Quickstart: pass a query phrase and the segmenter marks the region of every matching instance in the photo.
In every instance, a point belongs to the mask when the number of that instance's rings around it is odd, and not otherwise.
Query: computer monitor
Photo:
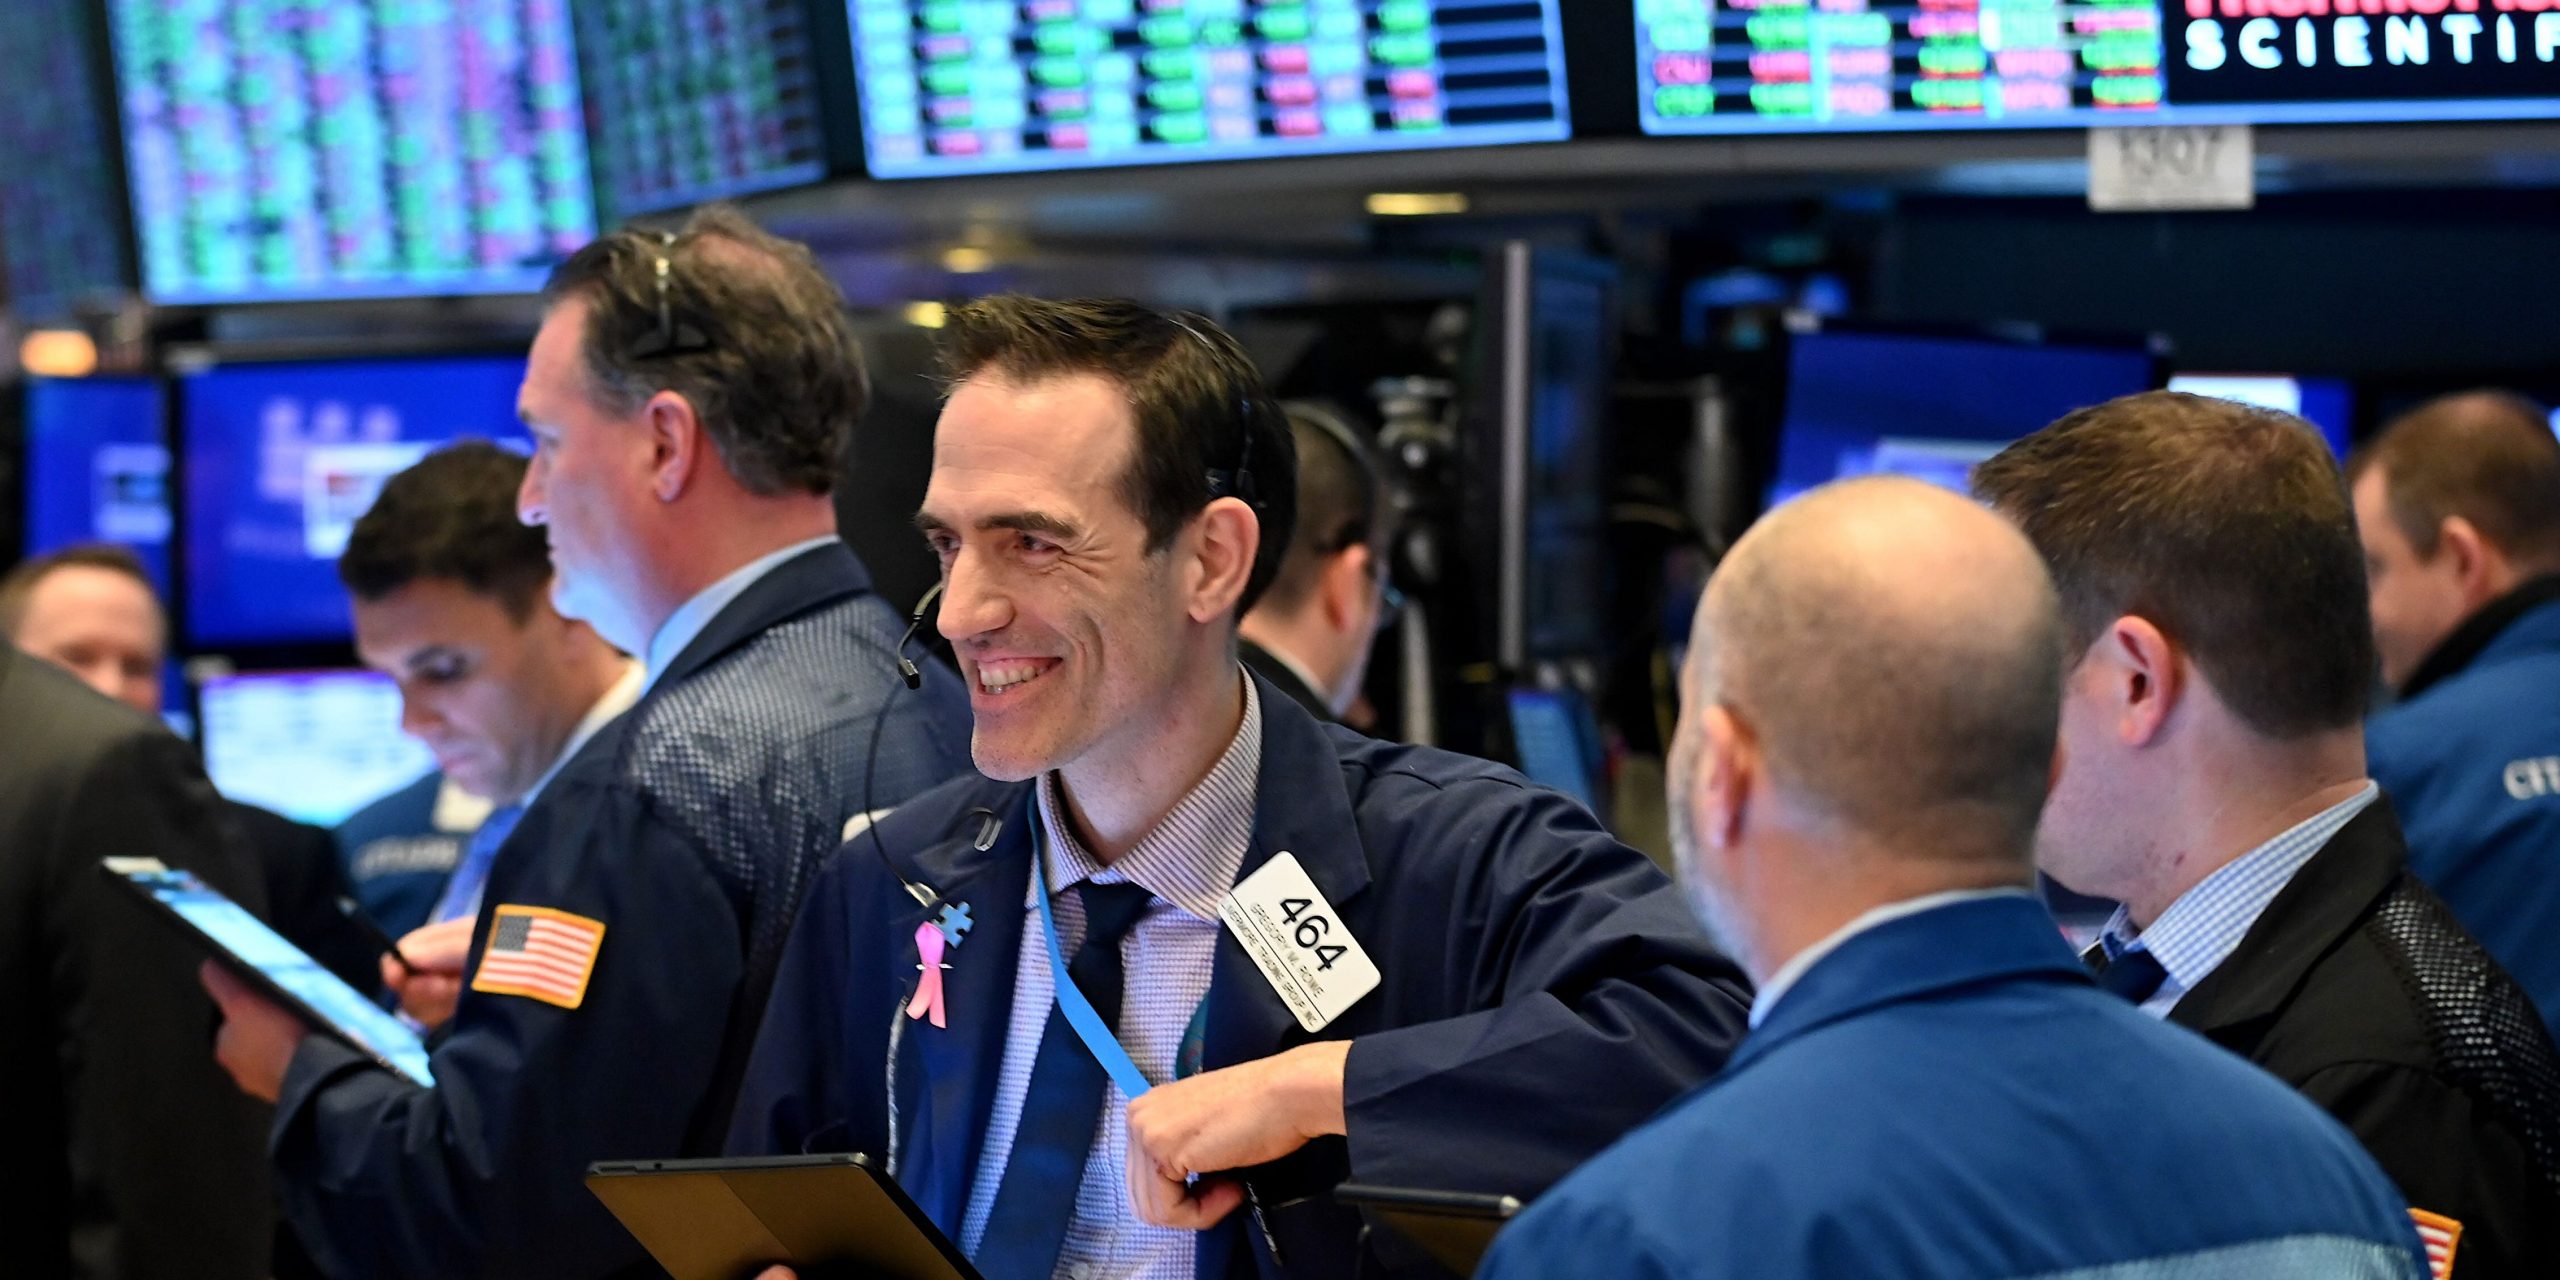
[[[106,306],[132,291],[134,266],[114,125],[114,93],[101,17],[91,4],[56,1],[9,6],[7,34],[0,36],[0,82],[10,86],[9,110],[0,113],[0,168],[8,195],[0,201],[0,263],[5,265],[7,307],[17,321],[65,318],[88,306]]]
[[[2182,373],[2169,378],[2168,389],[2271,409],[2301,417],[2318,428],[2337,456],[2345,458],[2350,446],[2352,394],[2348,384],[2340,379],[2271,374]]]
[[[1567,795],[1596,812],[1598,804],[1599,741],[1595,718],[1588,702],[1573,692],[1522,687],[1508,691],[1508,708],[1514,752],[1522,773],[1533,781]]]
[[[683,0],[641,4],[628,0],[571,0],[596,186],[608,221],[705,201],[732,198],[824,178],[830,165],[810,5],[769,0]]]
[[[850,30],[868,170],[876,178],[908,178],[1209,160],[1233,160],[1562,140],[1571,133],[1559,0],[1339,0],[1319,5],[1104,3],[964,4],[938,0],[852,0]]]
[[[172,304],[535,291],[552,265],[595,236],[596,218],[569,15],[559,0],[477,0],[473,3],[203,3],[198,0],[108,0],[143,287],[154,301]]]
[[[223,796],[317,825],[332,827],[366,804],[435,768],[429,749],[401,731],[401,697],[392,679],[364,669],[244,673],[206,680],[197,693],[206,774]]]
[[[1512,242],[1496,253],[1481,306],[1466,450],[1473,483],[1485,500],[1469,502],[1464,521],[1489,604],[1494,659],[1505,671],[1523,671],[1539,660],[1589,658],[1604,650],[1611,566],[1607,545],[1610,477],[1607,427],[1616,349],[1615,269],[1608,263]]]
[[[475,436],[530,450],[514,409],[524,367],[521,356],[470,356],[217,364],[178,382],[180,436],[187,460],[184,487],[185,632],[193,646],[214,648],[337,642],[350,635],[348,605],[334,568],[350,531],[388,478],[443,444]]]
[[[26,551],[33,556],[81,543],[102,542],[128,547],[141,560],[164,599],[169,587],[169,545],[172,517],[167,488],[170,457],[164,435],[164,401],[160,382],[148,377],[94,377],[73,379],[33,378],[26,385]]]
[[[2076,409],[2159,386],[2156,358],[2147,346],[2011,341],[1985,336],[1835,328],[1791,335],[1776,475],[1768,496],[1771,506],[1832,480],[1870,474],[1901,474],[1964,493],[1971,469],[2003,447]]]

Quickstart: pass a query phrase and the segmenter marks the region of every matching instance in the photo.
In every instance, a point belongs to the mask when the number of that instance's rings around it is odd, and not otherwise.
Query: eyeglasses
[[[661,233],[659,251],[653,256],[657,327],[632,346],[628,355],[636,360],[710,351],[712,344],[702,330],[689,322],[679,324],[674,316],[672,266],[670,257],[678,241],[676,232]]]

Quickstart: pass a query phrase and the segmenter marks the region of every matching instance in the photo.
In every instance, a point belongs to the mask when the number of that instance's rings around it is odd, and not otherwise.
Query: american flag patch
[[[495,910],[489,938],[470,986],[477,992],[524,996],[570,1010],[581,1006],[605,929],[603,922],[549,908],[502,903]]]
[[[2454,1270],[2455,1252],[2464,1226],[2459,1220],[2412,1207],[2409,1211],[2419,1233],[2433,1280],[2451,1280]]]

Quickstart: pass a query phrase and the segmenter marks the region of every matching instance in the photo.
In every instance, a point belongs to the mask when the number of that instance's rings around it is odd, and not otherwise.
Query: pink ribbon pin
[[[920,980],[906,1011],[911,1019],[929,1018],[935,1028],[947,1028],[943,974],[947,966],[943,962],[947,940],[939,926],[929,921],[918,926],[915,936],[920,962]]]

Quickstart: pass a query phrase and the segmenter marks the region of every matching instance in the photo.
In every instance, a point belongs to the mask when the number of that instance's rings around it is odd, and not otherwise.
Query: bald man
[[[2029,890],[2033,834],[2054,760],[2063,639],[2055,593],[2028,542],[1984,509],[1912,481],[1876,478],[1825,488],[1776,510],[1734,548],[1701,602],[1668,779],[1677,857],[1692,898],[1760,983],[1750,1034],[1726,1071],[1564,1182],[1498,1239],[1483,1276],[1980,1278],[2060,1275],[2410,1277],[2424,1274],[2416,1236],[2391,1185],[2343,1129],[2273,1080],[2190,1036],[2161,1027],[2093,987]]]

